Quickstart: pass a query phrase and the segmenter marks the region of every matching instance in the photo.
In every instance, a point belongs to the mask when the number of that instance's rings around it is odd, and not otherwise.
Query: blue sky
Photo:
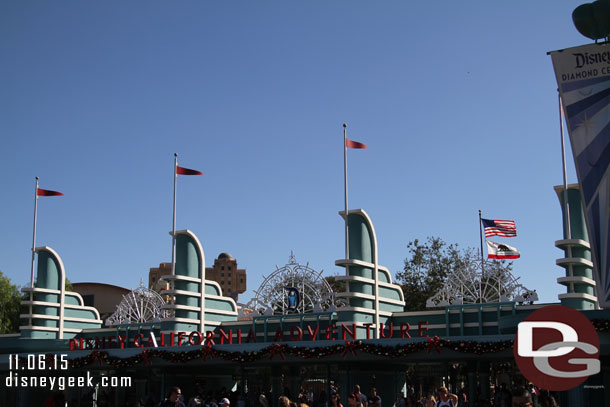
[[[401,270],[409,241],[435,235],[464,247],[479,247],[478,209],[484,217],[516,220],[519,237],[502,240],[522,251],[513,269],[527,288],[537,289],[543,302],[554,301],[563,289],[554,281],[564,273],[554,262],[562,254],[553,243],[562,237],[560,205],[552,187],[562,182],[556,84],[548,51],[589,43],[571,24],[571,11],[583,1],[443,2],[369,1],[153,1],[52,1],[0,2],[0,109],[2,210],[0,214],[0,268],[15,284],[28,285],[33,213],[34,176],[40,176],[41,188],[61,190],[66,196],[40,199],[37,245],[49,245],[61,255],[71,282],[96,281],[135,288],[151,267],[171,259],[171,230],[173,152],[178,152],[180,165],[204,171],[205,176],[179,178],[177,229],[190,229],[201,238],[208,266],[220,252],[229,251],[248,272],[246,301],[265,276],[286,263],[293,249],[297,260],[331,276],[342,271],[333,262],[343,256],[343,223],[337,212],[343,208],[343,122],[348,124],[348,137],[367,144],[370,149],[349,151],[350,208],[364,208],[371,216],[379,239],[379,261],[394,273]],[[577,182],[568,148],[569,182]]]

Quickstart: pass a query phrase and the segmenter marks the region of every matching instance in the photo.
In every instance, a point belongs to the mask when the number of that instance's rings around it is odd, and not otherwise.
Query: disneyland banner
[[[610,263],[609,259],[610,241],[608,234],[610,225],[609,211],[610,205],[610,45],[592,44],[558,51],[550,52],[563,105],[571,143],[578,180],[580,186],[594,265],[594,274],[597,285],[597,295],[601,307],[610,307]]]

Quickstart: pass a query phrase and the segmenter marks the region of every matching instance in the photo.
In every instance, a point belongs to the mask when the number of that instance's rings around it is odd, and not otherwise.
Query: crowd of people
[[[152,397],[140,404],[143,407],[247,407],[246,399],[237,392],[230,392],[224,388],[216,392],[208,391],[204,391],[203,387],[199,383],[195,384],[193,393],[190,398],[186,398],[179,386],[171,387],[166,398],[159,403],[155,403]],[[263,407],[269,407],[268,405]]]
[[[547,391],[533,388],[517,387],[510,391],[505,383],[492,390],[490,398],[484,398],[480,396],[475,400],[469,400],[467,389],[464,388],[456,394],[450,393],[446,387],[439,387],[435,392],[424,395],[411,392],[405,397],[402,393],[398,393],[394,407],[502,407],[559,407],[557,400],[555,395]]]
[[[275,403],[276,407],[531,407],[559,407],[556,394],[530,386],[511,389],[504,383],[492,388],[490,396],[484,398],[479,395],[476,400],[468,400],[468,388],[463,388],[453,395],[446,387],[439,387],[434,392],[420,393],[412,386],[407,389],[407,395],[400,392],[391,400],[383,400],[374,387],[364,394],[359,385],[355,385],[343,401],[337,387],[331,386],[329,394],[319,388],[317,392],[312,388],[301,388],[297,395],[292,396],[286,387],[280,396],[271,392],[253,392],[244,393],[239,389],[233,392],[223,387],[217,391],[205,391],[203,385],[197,383],[188,391],[193,394],[184,395],[180,387],[171,387],[165,397],[160,401],[151,396],[138,400],[128,397],[122,405],[140,407],[272,407]],[[83,405],[91,405],[91,398],[78,405],[75,399],[68,402],[61,391],[48,395],[44,405],[48,407],[59,407]],[[98,407],[114,407],[112,394],[101,393],[92,404]]]
[[[510,391],[504,383],[494,390],[489,400],[478,399],[474,402],[468,400],[467,392],[462,390],[456,394],[451,393],[446,387],[439,387],[435,392],[424,395],[411,391],[406,395],[398,393],[395,399],[385,403],[385,407],[558,407],[557,401],[552,393],[520,387]],[[183,395],[179,387],[172,387],[166,399],[157,405],[151,404],[145,407],[268,407],[272,406],[270,393],[249,394],[249,397],[240,395],[236,392],[204,393],[201,386],[197,385],[193,397],[187,398]],[[376,388],[371,388],[368,394],[362,393],[359,385],[355,385],[352,392],[348,394],[345,404],[341,398],[337,388],[331,387],[328,401],[324,392],[318,394],[302,389],[292,400],[287,394],[277,397],[277,407],[384,407]]]

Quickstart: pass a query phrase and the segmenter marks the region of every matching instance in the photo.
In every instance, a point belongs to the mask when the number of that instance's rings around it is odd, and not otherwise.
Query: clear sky
[[[204,171],[204,176],[179,178],[177,227],[192,230],[202,242],[208,267],[221,252],[230,252],[247,272],[248,293],[239,297],[245,302],[267,274],[287,263],[292,249],[297,260],[331,276],[342,272],[333,261],[344,257],[343,206],[343,123],[347,123],[349,138],[368,144],[369,150],[349,150],[350,208],[364,208],[372,218],[379,241],[379,261],[394,273],[402,269],[409,241],[435,235],[464,247],[479,247],[478,209],[488,218],[516,220],[519,236],[499,240],[519,248],[523,257],[514,263],[514,271],[526,288],[537,289],[543,302],[555,301],[563,289],[555,280],[564,273],[554,262],[563,254],[553,243],[562,237],[560,205],[552,186],[562,183],[556,83],[548,51],[589,43],[572,25],[570,12],[584,1],[350,1],[20,1],[0,2],[0,169],[1,197],[0,269],[17,285],[29,284],[35,176],[40,176],[40,187],[61,191],[65,196],[39,199],[37,246],[51,246],[61,255],[71,282],[96,281],[134,288],[147,279],[149,268],[171,259],[173,153],[178,152],[180,165]],[[568,148],[569,182],[576,182],[571,152]]]

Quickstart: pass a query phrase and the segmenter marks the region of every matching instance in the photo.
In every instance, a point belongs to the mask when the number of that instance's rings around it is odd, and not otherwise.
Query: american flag
[[[510,220],[496,220],[482,219],[486,237],[496,236],[507,237],[513,237],[517,236],[516,226],[514,221]]]

